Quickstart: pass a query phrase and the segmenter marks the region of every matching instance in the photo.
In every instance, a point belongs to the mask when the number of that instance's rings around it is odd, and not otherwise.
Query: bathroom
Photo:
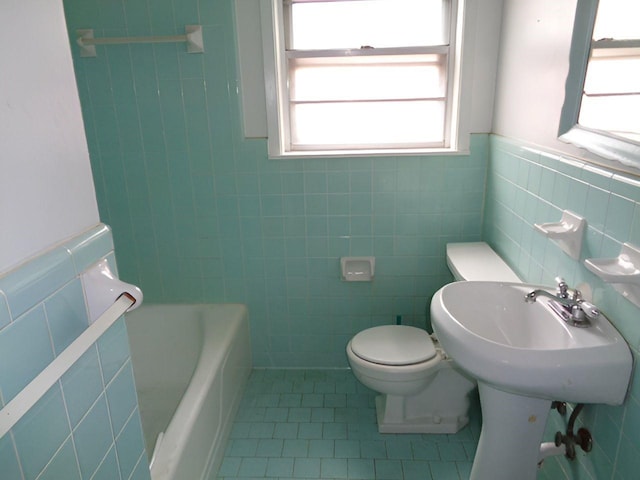
[[[244,139],[239,96],[233,2],[72,0],[48,2],[12,0],[0,19],[4,70],[15,74],[0,76],[3,160],[1,218],[6,232],[0,236],[0,271],[1,275],[104,222],[111,227],[120,278],[141,286],[147,303],[244,303],[249,307],[254,367],[270,369],[341,369],[347,366],[343,348],[355,333],[373,325],[396,323],[424,326],[426,305],[437,290],[451,279],[443,252],[446,243],[486,240],[527,282],[549,284],[561,273],[572,286],[585,281],[595,287],[597,303],[623,334],[637,359],[640,340],[637,308],[534,230],[533,224],[558,220],[563,209],[573,210],[589,221],[582,258],[614,258],[625,241],[640,246],[640,186],[638,175],[621,173],[614,166],[585,163],[588,155],[556,140],[568,64],[568,53],[577,1],[496,1],[487,16],[501,33],[493,55],[474,63],[477,74],[496,82],[495,95],[475,98],[481,111],[467,156],[269,160],[264,139]],[[594,450],[573,463],[555,458],[545,463],[540,479],[633,479],[640,460],[640,392],[635,381],[623,407],[589,406],[581,417],[594,436]],[[205,54],[185,56],[179,46],[137,46],[126,56],[118,55],[118,45],[95,58],[78,58],[74,33],[77,28],[99,28],[107,35],[139,35],[172,30],[187,24],[203,24]],[[338,257],[374,255],[377,259],[375,282],[349,283],[340,281]],[[38,432],[0,439],[0,465],[15,466],[22,450]],[[471,459],[439,456],[437,478],[465,478]],[[12,375],[6,365],[32,366],[31,359],[20,356],[19,348],[0,348],[0,382]],[[9,275],[0,281],[0,329],[18,314],[6,308],[8,293],[20,281]],[[50,434],[48,456],[74,457],[66,436]],[[45,451],[33,466],[19,463],[16,478],[36,478],[48,461]],[[143,454],[138,448],[128,462],[126,478],[142,478]],[[130,425],[134,444],[136,413],[129,388],[122,425]],[[93,468],[115,461],[118,445],[105,444]],[[87,421],[89,439],[104,425],[104,415],[95,415],[93,431]],[[113,246],[99,240],[96,255],[113,251]],[[24,331],[24,345],[34,340],[35,331]],[[91,478],[83,463],[77,478]],[[56,270],[41,262],[47,273]]]

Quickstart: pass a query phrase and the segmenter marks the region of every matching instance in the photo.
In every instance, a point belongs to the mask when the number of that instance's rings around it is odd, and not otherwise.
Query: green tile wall
[[[523,279],[530,282],[552,285],[556,276],[561,274],[572,287],[586,281],[593,289],[593,300],[625,337],[637,362],[640,354],[640,310],[586,269],[581,261],[587,258],[611,258],[619,255],[621,243],[628,242],[640,247],[640,179],[618,174],[534,148],[515,141],[492,135],[490,139],[490,158],[488,170],[487,195],[483,232],[485,239],[501,254]],[[577,480],[626,480],[638,477],[640,465],[640,374],[636,367],[629,396],[623,406],[587,406],[580,419],[594,436],[594,450],[587,455],[580,452],[578,462],[570,463],[561,457],[546,462],[538,478],[552,480],[567,478]],[[565,208],[585,217],[588,224],[580,261],[575,261],[565,254],[552,242],[534,230],[533,223],[558,222]],[[549,441],[557,429],[564,428],[557,414],[553,414],[548,427]]]
[[[260,366],[315,367],[346,367],[344,349],[349,338],[364,327],[395,322],[398,314],[406,324],[425,325],[425,306],[434,292],[451,278],[444,257],[446,242],[480,240],[488,141],[487,135],[473,136],[470,156],[440,157],[268,160],[265,140],[245,140],[241,132],[232,1],[65,0],[65,6],[101,216],[113,229],[122,279],[141,285],[147,302],[241,302],[249,305],[255,365]],[[94,28],[96,36],[179,34],[185,24],[202,24],[205,54],[186,54],[184,45],[132,45],[97,47],[97,58],[80,58],[73,38],[77,28]],[[372,283],[344,283],[339,278],[339,257],[375,255],[377,276]]]
[[[149,474],[124,321],[123,316],[106,331],[0,440],[0,479],[7,480],[84,480],[106,478],[113,480],[150,480]],[[0,403],[0,408],[5,406],[89,326],[89,318],[81,277],[87,268],[105,257],[114,268],[115,258],[110,230],[103,224],[89,230],[0,276]]]

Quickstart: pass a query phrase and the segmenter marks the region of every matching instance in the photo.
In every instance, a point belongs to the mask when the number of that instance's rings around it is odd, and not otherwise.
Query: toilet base
[[[468,423],[469,419],[466,415],[443,417],[436,415],[432,415],[407,419],[397,422],[392,419],[385,419],[385,411],[386,403],[390,400],[388,395],[379,395],[375,399],[378,429],[379,433],[414,433],[437,434],[452,434],[457,432],[464,427]],[[405,397],[395,397],[403,400]]]
[[[450,367],[440,369],[434,380],[421,393],[406,396],[387,394],[383,394],[376,397],[376,409],[379,433],[407,433],[450,434],[455,433],[464,427],[469,421],[468,413],[470,404],[469,394],[475,388],[475,382],[449,366]]]

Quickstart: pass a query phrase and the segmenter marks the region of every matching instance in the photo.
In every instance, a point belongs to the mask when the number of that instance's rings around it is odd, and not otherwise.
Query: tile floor
[[[270,370],[253,370],[233,428],[223,461],[218,473],[218,479],[313,479],[464,480],[468,478],[480,430],[480,408],[476,397],[473,402],[470,425],[454,435],[381,434],[377,431],[374,402],[375,393],[360,384],[349,370]]]

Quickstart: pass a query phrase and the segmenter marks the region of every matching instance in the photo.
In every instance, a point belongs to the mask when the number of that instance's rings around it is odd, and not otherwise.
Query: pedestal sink
[[[541,297],[532,303],[525,302],[525,295],[540,286],[492,282],[457,282],[445,286],[436,293],[430,306],[433,328],[444,349],[461,368],[477,379],[483,416],[483,425],[470,480],[535,480],[539,450],[552,401],[621,405],[626,395],[632,370],[631,351],[624,339],[602,314],[585,329],[569,325],[552,308],[547,298]]]

